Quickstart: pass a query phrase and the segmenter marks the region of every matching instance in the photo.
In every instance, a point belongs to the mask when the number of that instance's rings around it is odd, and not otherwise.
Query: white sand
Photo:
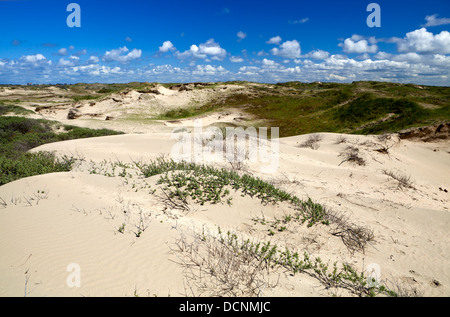
[[[197,107],[213,100],[238,92],[244,93],[248,92],[248,87],[237,85],[220,85],[216,88],[207,88],[184,91],[172,90],[159,85],[153,89],[154,92],[143,93],[132,89],[127,89],[118,93],[114,93],[98,100],[82,100],[78,102],[55,103],[51,102],[33,102],[34,106],[38,105],[42,106],[36,117],[40,117],[51,120],[56,120],[65,124],[94,128],[111,128],[128,133],[145,133],[161,131],[161,126],[167,126],[171,132],[171,126],[192,125],[192,120],[181,120],[165,121],[152,119],[171,110],[186,108]],[[241,121],[243,114],[238,111],[229,111],[219,114],[210,114],[203,117],[205,124],[216,122],[223,122],[227,123]],[[34,92],[20,89],[14,93],[24,99],[35,97]],[[68,119],[69,111],[76,112],[76,119]],[[3,94],[7,96],[13,92],[9,89],[4,89]],[[30,107],[29,103],[23,102],[24,107],[34,110],[35,107]],[[46,91],[38,91],[42,94]],[[0,91],[0,99],[2,94]]]
[[[176,140],[172,139],[172,131],[191,130],[195,123],[193,118],[167,121],[150,119],[169,110],[197,106],[236,91],[246,92],[245,87],[230,85],[184,91],[178,91],[159,86],[155,88],[160,93],[140,93],[134,90],[127,90],[96,101],[87,100],[76,103],[64,103],[51,97],[55,94],[67,96],[64,90],[56,88],[38,91],[1,89],[1,98],[48,96],[40,102],[31,101],[22,105],[33,110],[35,105],[54,106],[42,110],[34,116],[90,128],[112,128],[128,134],[46,144],[31,151],[55,151],[59,155],[70,155],[80,160],[72,172],[41,175],[19,180],[0,187],[0,296],[193,296],[216,294],[219,285],[212,286],[205,274],[192,280],[192,272],[181,265],[186,259],[178,251],[177,242],[184,236],[189,242],[193,235],[216,236],[219,230],[236,232],[240,237],[267,241],[302,253],[306,251],[327,261],[350,264],[362,272],[375,265],[380,268],[381,280],[400,285],[406,290],[415,289],[423,296],[450,296],[449,200],[450,141],[428,142],[401,140],[395,136],[383,141],[374,136],[348,135],[344,143],[335,142],[342,135],[323,133],[316,149],[298,147],[311,136],[305,135],[280,139],[280,156],[278,168],[274,174],[262,174],[258,163],[246,162],[244,168],[246,172],[263,178],[305,200],[310,198],[331,210],[345,214],[351,222],[372,229],[376,240],[362,252],[350,252],[339,237],[331,234],[329,227],[320,224],[307,229],[306,224],[289,227],[286,231],[268,235],[267,226],[255,223],[255,219],[279,219],[293,211],[285,204],[263,206],[257,199],[232,193],[232,205],[223,204],[202,206],[191,202],[189,212],[168,209],[159,197],[158,175],[147,179],[136,176],[134,169],[127,169],[127,177],[109,177],[114,162],[127,163],[152,160],[171,153]],[[265,285],[258,288],[260,296],[346,296],[351,294],[341,289],[328,289],[316,279],[305,274],[291,275],[282,270],[272,270],[268,276],[260,272]],[[237,108],[200,116],[204,125],[241,123],[249,118]],[[366,164],[362,167],[345,161],[341,154],[348,146],[356,147]],[[69,287],[67,266],[74,263],[80,266],[80,287]],[[409,177],[413,188],[402,188],[382,171],[391,172]],[[80,117],[74,120],[67,119],[68,111],[75,107]],[[143,223],[147,227],[137,238],[136,234]],[[388,154],[377,152],[383,147],[388,148]],[[116,175],[122,171],[122,166],[116,166]],[[125,223],[123,234],[118,230]],[[218,164],[221,168],[230,164]]]
[[[435,143],[414,142],[392,138],[386,142],[390,146],[389,155],[373,151],[385,144],[373,136],[346,136],[346,143],[335,144],[338,134],[323,134],[317,150],[297,147],[309,137],[299,136],[280,139],[280,168],[272,175],[261,175],[257,164],[247,163],[248,172],[272,181],[280,187],[307,200],[307,196],[333,210],[344,212],[355,223],[369,227],[375,234],[375,243],[363,252],[350,253],[339,237],[331,235],[326,226],[319,225],[309,228],[300,225],[294,230],[269,236],[251,220],[258,216],[279,217],[290,211],[286,205],[263,206],[255,199],[234,194],[232,205],[192,205],[189,213],[164,211],[164,205],[146,186],[157,188],[155,176],[147,180],[134,177],[125,178],[90,174],[91,161],[101,165],[102,161],[146,161],[171,152],[174,141],[167,132],[144,134],[131,134],[46,144],[34,150],[54,151],[85,159],[73,172],[42,175],[19,180],[0,187],[0,196],[7,205],[0,208],[0,296],[75,296],[189,296],[202,294],[193,280],[188,279],[177,252],[175,242],[183,235],[190,236],[194,231],[214,234],[219,226],[223,231],[232,230],[243,236],[267,240],[296,249],[301,255],[305,250],[326,260],[350,263],[361,271],[374,263],[380,266],[382,278],[414,287],[425,296],[450,296],[449,254],[450,194],[442,189],[450,190],[450,144],[447,140]],[[261,296],[313,296],[348,295],[347,291],[328,291],[317,280],[304,274],[291,275],[275,270],[269,279],[276,287],[266,287]],[[349,144],[358,147],[367,165],[359,166],[344,162],[339,155]],[[399,172],[411,177],[415,189],[407,188],[399,189],[396,182],[383,174],[382,169]],[[81,271],[81,286],[71,288],[65,283],[70,274],[66,269],[70,263],[79,264]],[[135,234],[140,215],[145,215],[147,228],[139,238]],[[125,222],[126,226],[123,234],[117,230]]]

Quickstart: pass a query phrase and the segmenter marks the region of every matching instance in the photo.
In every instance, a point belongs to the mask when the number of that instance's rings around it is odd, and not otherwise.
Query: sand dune
[[[82,160],[72,172],[41,175],[19,180],[0,187],[0,196],[4,203],[0,205],[0,251],[3,255],[0,261],[0,296],[163,296],[210,295],[217,291],[206,279],[193,278],[182,264],[176,242],[185,237],[189,241],[195,233],[213,236],[219,230],[237,232],[240,236],[268,241],[312,254],[326,260],[350,264],[362,271],[374,264],[379,265],[381,278],[418,290],[423,296],[446,296],[450,294],[449,256],[450,197],[449,166],[450,144],[446,141],[428,142],[401,140],[396,136],[383,140],[374,136],[341,135],[323,132],[314,149],[300,146],[311,136],[305,135],[280,139],[280,159],[278,171],[273,174],[261,174],[257,163],[246,162],[245,170],[305,199],[310,198],[332,210],[343,213],[353,222],[373,230],[375,241],[362,252],[352,252],[322,224],[308,228],[305,224],[271,236],[254,220],[262,215],[268,219],[279,218],[291,212],[287,205],[262,205],[257,200],[234,193],[233,204],[201,205],[191,203],[189,212],[168,210],[156,193],[158,176],[146,179],[134,175],[131,167],[127,177],[109,177],[100,171],[114,162],[130,163],[134,161],[155,159],[162,154],[168,155],[176,141],[166,132],[145,134],[128,134],[47,144],[35,149],[72,155]],[[282,270],[274,270],[262,278],[265,284],[259,296],[346,296],[351,294],[344,290],[328,289],[316,279],[305,274],[291,275]],[[67,280],[70,274],[66,268],[73,262],[81,268],[80,287],[68,287]],[[365,164],[360,166],[345,160],[342,154],[348,146],[356,147]],[[398,181],[385,174],[388,170],[409,177],[411,187],[400,187]],[[138,238],[136,231],[144,221],[147,227]],[[388,147],[388,153],[376,151]],[[125,228],[120,232],[119,228],[125,223]]]
[[[51,120],[56,120],[65,124],[96,128],[109,128],[113,125],[114,129],[130,133],[144,133],[160,131],[165,125],[170,133],[172,126],[189,125],[189,120],[181,120],[167,121],[153,119],[169,111],[177,109],[195,107],[236,92],[248,92],[248,87],[237,85],[219,85],[215,88],[193,89],[194,84],[189,84],[185,90],[174,87],[170,89],[160,85],[144,91],[138,91],[129,88],[119,92],[108,95],[99,99],[88,99],[75,102],[57,103],[49,97],[67,94],[61,88],[61,92],[55,93],[55,89],[48,91],[49,96],[45,97],[44,90],[41,102],[33,102],[32,107],[26,101],[21,104],[38,113],[32,117],[40,117]],[[228,123],[242,121],[243,115],[237,111],[228,111],[223,113],[204,116],[204,120],[210,122],[223,122]],[[26,90],[17,90],[16,94],[18,98],[37,98],[34,93]],[[10,99],[12,93],[10,89],[4,89],[2,93]]]

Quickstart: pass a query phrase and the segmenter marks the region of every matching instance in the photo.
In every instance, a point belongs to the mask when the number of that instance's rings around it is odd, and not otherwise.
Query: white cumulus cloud
[[[88,60],[89,65],[90,64],[94,64],[98,63],[100,59],[96,56],[92,55]]]
[[[274,66],[279,65],[279,64],[272,60],[271,60],[264,58],[262,61],[262,65],[265,66]]]
[[[329,57],[330,53],[319,49],[317,50],[315,50],[307,54],[302,56],[302,57],[315,59],[322,60],[320,59],[325,59]]]
[[[241,57],[237,56],[232,56],[228,59],[232,62],[235,63],[239,63],[244,61],[245,60]]]
[[[62,56],[66,56],[68,54],[68,50],[66,48],[62,48],[58,50],[58,55]]]
[[[417,30],[407,33],[405,38],[397,40],[397,47],[399,52],[412,52],[425,53],[450,54],[450,33],[447,31],[443,31],[438,34],[434,35],[432,32],[428,32],[426,28],[422,28]]]
[[[114,61],[125,63],[135,59],[140,58],[142,51],[138,49],[134,49],[131,51],[125,46],[120,48],[111,50],[112,51],[106,51],[105,55],[103,56],[103,60],[107,62]],[[124,54],[127,53],[129,54]]]
[[[37,54],[33,55],[29,55],[23,56],[21,57],[21,61],[28,63],[34,63],[47,60],[46,59],[46,57],[41,54]]]
[[[76,65],[79,61],[79,57],[73,55],[69,57],[69,60],[63,59],[65,58],[60,58],[58,65],[60,66],[67,67],[72,67]]]
[[[175,50],[175,48],[171,41],[166,41],[162,43],[164,44],[163,45],[159,47],[159,51],[164,53],[169,51],[170,50]]]
[[[227,70],[221,66],[217,66],[217,67],[210,65],[197,65],[195,69],[192,72],[192,74],[197,75],[214,75],[227,72]]]
[[[374,44],[370,45],[368,41],[365,39],[361,39],[361,37],[357,36],[353,36],[352,38],[348,38],[344,40],[344,42],[339,44],[343,49],[344,52],[349,53],[376,53],[378,50],[378,46]]]
[[[177,57],[181,59],[188,58],[209,59],[222,61],[226,56],[226,50],[222,48],[219,44],[214,41],[214,39],[209,39],[208,41],[197,46],[196,44],[191,45],[190,49],[182,53],[178,52],[176,54]]]
[[[272,54],[278,56],[292,59],[299,58],[301,53],[301,50],[299,42],[295,40],[291,40],[293,41],[286,41],[281,44],[279,48],[273,48],[271,51]]]
[[[280,36],[276,36],[271,38],[265,43],[270,44],[275,44],[279,45],[277,44],[281,43],[282,39]]]

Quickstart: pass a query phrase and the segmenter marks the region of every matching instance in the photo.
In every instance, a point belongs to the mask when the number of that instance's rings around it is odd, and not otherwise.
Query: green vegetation
[[[280,136],[319,132],[334,132],[372,134],[397,131],[409,127],[450,120],[450,87],[424,87],[374,82],[358,82],[350,84],[289,82],[275,85],[247,86],[248,91],[236,92],[221,99],[189,108],[172,110],[162,115],[160,119],[178,119],[230,108],[238,108],[251,115],[256,121],[267,125],[280,127]],[[176,209],[189,210],[189,204],[233,204],[232,193],[255,198],[265,205],[281,203],[288,204],[292,212],[278,219],[253,218],[254,224],[266,231],[268,236],[284,235],[305,224],[309,227],[316,225],[324,225],[334,237],[340,237],[347,248],[352,252],[364,252],[365,246],[375,240],[372,230],[351,223],[342,216],[309,199],[304,200],[257,177],[231,170],[159,158],[149,163],[136,162],[132,164],[103,162],[92,166],[90,173],[112,177],[120,176],[128,186],[128,179],[135,172],[140,179],[159,176],[158,183],[164,196],[160,197],[168,206]],[[53,153],[43,152],[29,153],[26,151],[46,143],[75,139],[120,134],[110,130],[94,130],[61,124],[53,121],[1,116],[10,113],[24,115],[33,112],[18,106],[0,104],[0,181],[0,185],[25,177],[47,173],[69,171],[76,160],[68,157],[57,158]],[[243,267],[250,267],[245,260],[256,261],[258,265],[253,273],[241,275],[250,276],[260,268],[266,270],[281,267],[292,275],[303,273],[318,279],[327,288],[342,288],[360,296],[374,296],[378,295],[397,296],[401,294],[359,272],[349,264],[328,263],[306,252],[302,254],[292,249],[281,247],[270,241],[257,241],[239,239],[236,234],[228,233],[224,236],[219,228],[219,235],[208,236],[203,233],[196,243],[205,243],[211,252],[226,250],[232,251],[234,264],[245,259]],[[93,99],[128,88],[150,92],[154,85],[149,83],[131,83],[127,84],[81,84],[60,86],[75,93],[73,101]],[[365,165],[356,147],[348,146],[339,156],[343,158],[342,162]],[[382,172],[397,182],[400,189],[414,188],[409,176],[387,170]],[[191,247],[183,242],[179,248],[190,256],[193,263],[204,265],[207,261],[194,259],[197,246]],[[320,136],[312,134],[310,138],[298,146],[317,149]],[[135,191],[146,190],[151,194],[157,192],[144,180],[139,187],[134,183],[129,184]],[[141,213],[135,234],[139,238],[148,226]],[[237,266],[228,265],[220,258],[224,253],[207,253],[208,259],[218,259],[219,263],[233,269]],[[205,274],[217,275],[221,270],[213,261],[211,266],[204,270]],[[116,231],[125,235],[126,223],[122,223]],[[259,285],[249,292],[254,295],[259,295]],[[336,143],[346,142],[342,136]],[[247,82],[235,82],[245,86]]]
[[[71,97],[75,103],[76,102],[86,100],[96,100],[103,96],[101,95],[76,95]]]
[[[347,129],[354,130],[363,134],[377,134],[385,132],[392,132],[400,130],[413,125],[418,122],[422,122],[435,117],[436,110],[432,109],[426,109],[411,101],[405,98],[398,99],[386,98],[376,98],[369,94],[365,94],[348,104],[334,110],[333,116],[338,122],[344,125]],[[370,124],[366,127],[362,128],[357,128],[368,122],[377,122],[374,124]],[[444,109],[449,109],[449,104]]]
[[[43,152],[36,153],[25,153],[14,160],[3,155],[0,155],[0,186],[21,178],[37,175],[56,172],[70,171],[71,168],[74,162],[74,158],[65,157],[57,159],[53,153]]]
[[[244,126],[249,124],[270,127],[280,127],[280,137],[302,134],[320,132],[352,133],[357,134],[381,134],[411,127],[428,125],[450,120],[450,87],[421,86],[367,81],[345,84],[316,82],[312,83],[290,82],[271,85],[240,82],[213,83],[213,87],[219,84],[231,85],[238,84],[246,88],[215,99],[205,104],[197,104],[187,108],[170,110],[154,119],[179,119],[231,108],[238,109],[248,114],[248,121],[238,123]],[[81,138],[108,135],[117,133],[109,130],[92,130],[58,124],[50,121],[11,117],[0,117],[0,148],[2,157],[15,160],[30,149],[45,143]],[[71,97],[74,101],[95,99],[130,88],[140,91],[151,91],[158,84],[145,82],[133,82],[125,84],[92,84],[56,85],[60,88],[73,93]],[[25,115],[33,112],[17,105],[7,104],[3,100],[0,104],[0,115],[10,114]],[[23,86],[32,90],[52,87],[48,85]],[[17,87],[10,84],[9,88],[13,89]],[[173,85],[167,82],[166,87]],[[63,132],[54,132],[58,129]],[[211,86],[198,86],[202,88]]]
[[[173,210],[190,211],[191,204],[222,204],[233,205],[232,193],[257,199],[264,205],[281,203],[288,204],[292,212],[279,219],[253,218],[254,223],[262,225],[262,229],[267,231],[269,236],[291,232],[306,223],[307,227],[323,224],[328,229],[331,235],[341,238],[344,245],[352,252],[364,252],[366,247],[374,241],[374,235],[372,230],[349,221],[342,214],[334,212],[315,202],[310,199],[304,200],[293,194],[287,192],[276,187],[272,184],[259,178],[246,174],[240,174],[234,170],[190,163],[184,162],[177,162],[162,157],[148,163],[137,161],[132,163],[112,162],[105,161],[98,163],[91,162],[90,173],[114,177],[118,176],[124,178],[124,184],[130,185],[132,190],[136,191],[141,190],[148,191],[152,196],[156,192],[145,179],[154,176],[160,176],[157,180],[159,191],[157,195],[167,208]],[[142,181],[141,182],[128,181],[135,176]]]
[[[190,271],[195,278],[192,282],[206,284],[205,276],[216,282],[211,285],[217,285],[213,291],[218,296],[259,296],[263,288],[277,286],[268,281],[267,276],[271,270],[281,268],[291,275],[300,274],[306,274],[316,279],[327,289],[331,291],[340,289],[344,289],[355,295],[369,297],[380,295],[393,297],[415,295],[414,290],[403,289],[394,283],[394,287],[389,287],[385,281],[380,281],[357,270],[349,263],[325,262],[319,257],[315,257],[305,251],[301,254],[289,248],[284,248],[270,241],[258,241],[240,238],[234,233],[229,231],[224,235],[219,227],[218,234],[214,235],[202,233],[196,235],[193,242],[187,242],[184,236],[177,243],[178,249],[184,256],[183,263]],[[202,274],[195,274],[194,268],[204,273]]]
[[[90,174],[100,174],[110,177],[118,176],[127,178],[137,174],[137,176],[147,178],[158,175],[160,176],[157,182],[161,187],[167,201],[172,207],[185,210],[189,210],[187,201],[189,197],[192,202],[202,205],[224,203],[232,205],[231,192],[238,192],[243,196],[248,196],[259,199],[262,204],[274,204],[280,202],[285,202],[291,205],[295,211],[294,219],[302,223],[307,222],[309,228],[315,224],[330,224],[328,209],[310,199],[304,201],[296,196],[278,188],[262,179],[246,174],[241,175],[235,171],[222,168],[217,168],[210,166],[184,162],[177,162],[161,157],[149,163],[135,162],[131,164],[119,162],[102,162],[91,165]]]
[[[215,99],[205,104],[196,104],[186,108],[173,109],[151,119],[173,120],[197,116],[233,108],[248,114],[247,121],[237,123],[243,126],[252,125],[268,127],[280,127],[280,137],[319,132],[351,133],[360,134],[379,134],[396,131],[409,127],[430,125],[450,120],[450,87],[421,86],[410,84],[401,84],[385,82],[365,81],[349,83],[314,83],[291,82],[272,84],[259,84],[241,81],[211,83],[206,85],[193,85],[193,89],[217,88],[221,85],[241,85],[243,89],[222,95],[218,94]],[[71,93],[69,98],[75,101],[99,99],[113,93],[118,93],[126,89],[134,89],[142,93],[153,92],[158,84],[146,82],[133,82],[121,84],[90,84],[82,83],[71,85],[56,85]],[[41,89],[50,87],[49,85],[23,86],[31,90]],[[0,106],[0,113],[21,111],[17,108],[9,110]],[[178,85],[177,83],[165,83],[161,85],[167,88]],[[8,85],[8,88],[13,89],[19,86]]]
[[[329,224],[327,210],[321,205],[310,200],[304,201],[296,196],[284,191],[261,179],[247,174],[240,175],[236,172],[225,169],[220,169],[209,166],[199,165],[193,163],[177,162],[161,158],[148,164],[136,163],[144,177],[148,177],[162,174],[158,182],[166,186],[163,189],[166,194],[166,198],[173,203],[175,198],[177,206],[187,206],[186,198],[189,197],[198,204],[203,205],[207,202],[212,204],[223,203],[231,204],[230,192],[239,190],[242,196],[248,196],[257,198],[264,204],[282,202],[286,202],[292,205],[296,211],[296,218],[303,223],[307,222],[309,227],[317,223]]]
[[[380,134],[388,132],[394,132],[408,127],[428,125],[450,120],[450,87],[442,87],[422,86],[377,82],[355,82],[351,84],[325,83],[311,83],[290,82],[273,85],[247,85],[248,91],[234,93],[206,104],[188,109],[172,110],[164,114],[160,119],[177,119],[199,115],[209,112],[224,110],[228,108],[237,108],[249,114],[260,126],[280,127],[280,137],[319,132],[353,133],[362,134]]]
[[[33,153],[27,153],[28,150],[46,143],[82,138],[119,134],[121,133],[105,129],[95,130],[65,125],[52,121],[37,119],[32,119],[21,117],[8,117],[0,116],[0,185],[25,177],[47,173],[65,171],[69,171],[75,160],[67,157],[57,158],[54,154],[41,152]],[[54,132],[61,127],[63,128],[63,132]]]
[[[157,84],[145,82],[129,82],[131,83],[126,83],[122,84],[118,83],[110,84],[95,84],[95,86],[88,85],[88,87],[92,87],[92,89],[96,89],[96,92],[100,94],[106,94],[117,93],[125,89],[129,88],[137,90],[142,90],[154,88],[153,87]]]
[[[213,104],[207,104],[205,105],[193,106],[186,108],[177,108],[167,111],[156,118],[160,120],[173,120],[193,117],[206,114],[210,112],[221,110],[223,108]]]
[[[5,105],[1,103],[0,104],[0,116],[2,116],[6,114],[11,113],[19,115],[23,115],[32,114],[35,113],[32,111],[16,105]]]
[[[343,264],[341,268],[338,268],[338,262],[333,262],[331,271],[329,263],[325,263],[320,257],[313,258],[305,251],[303,257],[297,253],[287,248],[283,249],[279,248],[276,244],[272,245],[270,241],[266,242],[254,242],[249,239],[245,240],[240,239],[234,234],[228,231],[225,237],[220,231],[217,239],[221,244],[225,244],[231,247],[237,256],[248,255],[253,256],[265,262],[267,268],[273,268],[280,265],[293,274],[300,273],[305,273],[316,278],[327,287],[340,288],[346,289],[360,296],[367,296],[371,297],[382,294],[395,297],[399,295],[394,291],[389,289],[384,285],[379,284],[378,281],[370,280],[363,272],[359,272],[349,264]]]
[[[210,111],[217,110],[219,110],[215,108],[202,106],[200,107],[182,108],[172,109],[157,117],[157,119],[162,120],[174,120],[179,119],[188,118],[201,115],[206,113]]]

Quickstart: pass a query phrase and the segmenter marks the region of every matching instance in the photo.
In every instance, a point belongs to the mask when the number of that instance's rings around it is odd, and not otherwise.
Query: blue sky
[[[284,0],[270,1],[201,0],[185,1],[102,0],[98,1],[71,0],[67,1],[27,0],[16,1],[0,0],[0,83],[25,83],[128,82],[132,81],[171,82],[243,80],[263,82],[310,81],[351,82],[355,80],[374,80],[437,85],[450,85],[450,0],[407,0],[371,1],[357,0],[333,1],[288,1]],[[65,10],[72,1],[79,4],[81,27],[69,27],[65,21],[71,13]],[[366,20],[370,13],[365,9],[373,1],[380,6],[380,27],[368,27]]]

